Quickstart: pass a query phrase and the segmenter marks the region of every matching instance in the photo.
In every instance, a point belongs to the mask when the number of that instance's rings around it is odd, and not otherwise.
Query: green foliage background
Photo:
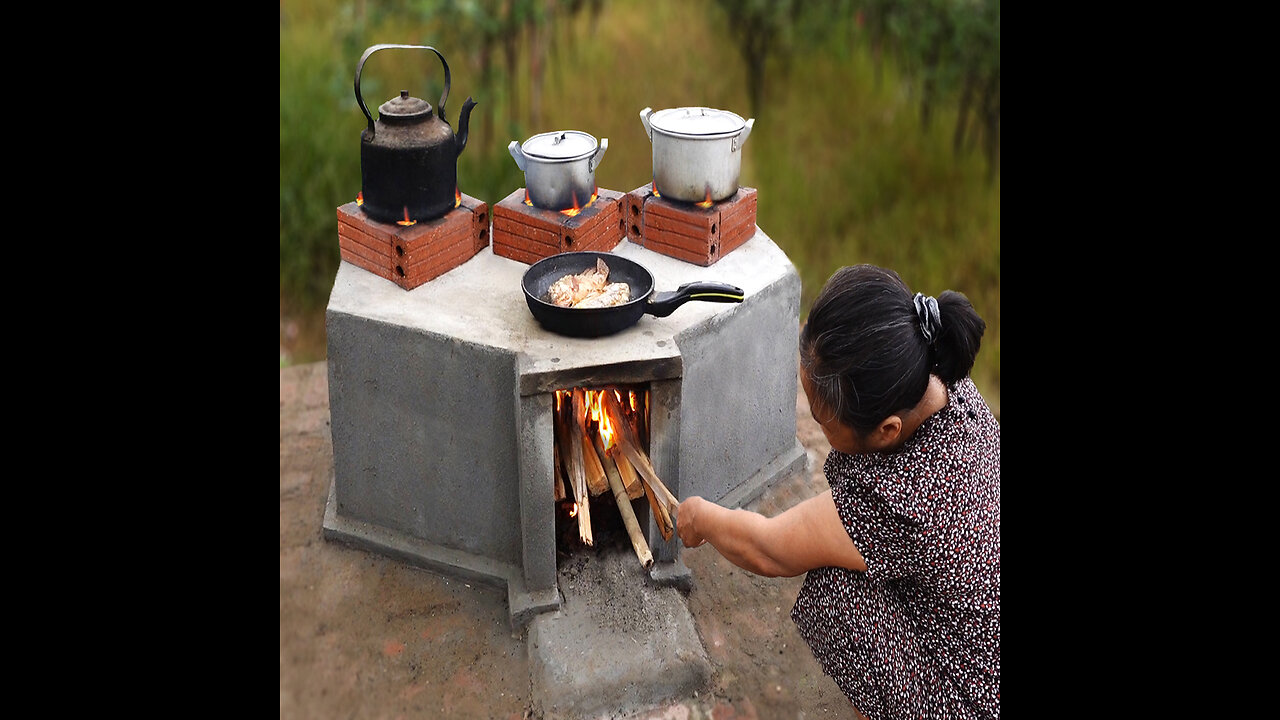
[[[600,187],[627,193],[651,179],[651,147],[639,119],[639,110],[693,105],[723,108],[757,120],[744,152],[741,184],[758,189],[758,224],[790,257],[802,278],[802,319],[828,275],[842,265],[866,262],[894,268],[913,290],[935,295],[949,288],[966,294],[989,325],[972,376],[998,413],[1000,370],[999,0],[351,0],[282,0],[280,4],[280,313],[284,348],[286,317],[313,331],[291,345],[290,363],[324,359],[323,314],[339,261],[335,208],[354,199],[360,184],[359,134],[366,122],[354,98],[354,68],[365,48],[381,42],[436,46],[446,57],[453,77],[445,118],[455,127],[466,96],[478,101],[458,170],[461,191],[493,204],[525,184],[506,147],[509,142],[554,129],[577,129],[610,141],[610,149],[595,176]],[[369,58],[360,86],[370,111],[403,89],[436,105],[443,86],[443,71],[433,53],[386,49]]]

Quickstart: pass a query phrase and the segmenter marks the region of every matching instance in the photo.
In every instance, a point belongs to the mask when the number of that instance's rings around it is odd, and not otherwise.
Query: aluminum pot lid
[[[576,159],[594,153],[598,146],[595,138],[587,133],[576,131],[557,131],[536,135],[528,139],[520,149],[526,155],[549,160],[567,160]]]
[[[650,116],[649,121],[654,128],[670,134],[693,136],[714,136],[739,133],[745,126],[745,120],[737,114],[727,111],[703,107],[682,107],[658,111]]]
[[[379,106],[380,118],[385,117],[397,120],[408,120],[427,115],[431,112],[432,108],[430,104],[424,100],[409,96],[407,91],[401,91],[400,96],[391,99]]]

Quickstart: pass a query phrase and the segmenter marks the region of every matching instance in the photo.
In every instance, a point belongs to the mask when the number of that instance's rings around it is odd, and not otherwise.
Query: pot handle
[[[526,158],[521,149],[518,141],[512,140],[509,144],[508,149],[518,167],[522,171],[526,171]]]
[[[594,153],[588,162],[588,172],[593,173],[597,167],[598,168],[601,161],[608,148],[608,138],[603,138],[600,142],[598,150]]]
[[[659,317],[667,317],[678,307],[689,301],[703,301],[729,303],[741,303],[744,299],[743,289],[725,283],[704,281],[688,283],[680,286],[676,291],[654,293],[644,312]]]
[[[652,109],[649,107],[645,107],[640,113],[640,117],[646,133],[652,143],[652,129],[649,118],[652,113]]]
[[[738,135],[734,137],[731,149],[731,152],[736,151],[745,143],[753,128],[754,118],[752,118],[747,121],[743,130]]]
[[[445,104],[451,87],[451,76],[449,67],[443,55],[433,47],[417,45],[397,44],[376,44],[366,49],[359,61],[355,75],[354,86],[355,95],[360,108],[368,120],[368,132],[371,138],[375,131],[375,123],[363,99],[360,89],[360,80],[363,66],[367,60],[374,52],[385,49],[421,49],[430,50],[435,53],[440,60],[444,69],[445,79],[444,88],[437,107],[437,115],[443,120],[445,116]]]

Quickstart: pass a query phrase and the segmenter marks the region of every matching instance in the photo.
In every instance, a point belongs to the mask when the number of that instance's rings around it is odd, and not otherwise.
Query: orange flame
[[[576,517],[578,508],[578,507],[576,502],[571,505],[569,512],[569,517],[571,518]]]
[[[356,198],[356,202],[358,206],[362,206],[363,204],[363,199],[362,192],[358,192]]]
[[[410,226],[417,223],[415,220],[411,220],[406,205],[404,208],[404,220],[395,222],[396,224],[404,226]]]
[[[656,180],[654,180],[651,185],[652,189],[652,192],[655,197],[662,197],[656,186]]]
[[[577,198],[576,191],[572,192],[573,207],[570,209],[561,210],[560,212],[568,217],[572,217],[576,216],[580,213],[582,208],[580,206]]]
[[[704,201],[695,203],[696,206],[704,209],[709,208],[713,205],[709,185],[706,191],[706,195]]]
[[[525,188],[524,203],[528,206],[532,207],[533,205],[530,198],[527,187]]]
[[[455,186],[455,208],[459,207],[461,203],[461,194],[459,189]]]

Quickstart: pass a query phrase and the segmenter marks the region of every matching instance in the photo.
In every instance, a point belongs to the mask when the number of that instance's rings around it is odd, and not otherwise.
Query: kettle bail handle
[[[450,91],[451,81],[450,69],[443,55],[433,47],[428,46],[401,44],[376,44],[366,49],[359,61],[355,75],[354,86],[355,93],[358,103],[368,122],[368,131],[371,136],[375,133],[375,122],[366,106],[360,91],[360,79],[363,67],[368,58],[376,51],[384,49],[419,49],[430,50],[438,56],[443,66],[445,77],[445,82],[442,94],[437,105],[438,116],[447,123],[445,119],[445,104]]]

